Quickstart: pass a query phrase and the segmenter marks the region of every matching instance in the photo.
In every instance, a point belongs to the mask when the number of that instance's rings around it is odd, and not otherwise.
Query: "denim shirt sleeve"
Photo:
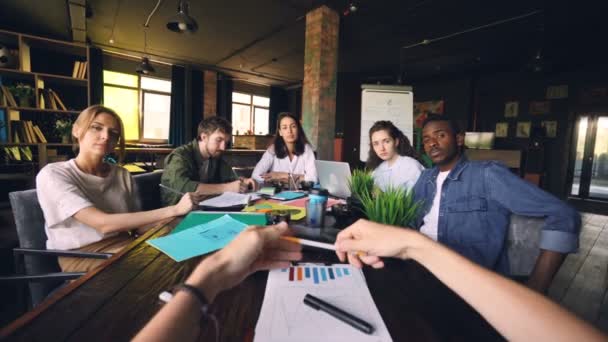
[[[486,184],[491,200],[495,201],[514,214],[533,217],[545,217],[545,223],[542,229],[539,246],[542,249],[563,253],[576,252],[578,248],[581,219],[578,212],[554,196],[518,177],[501,164],[494,162],[488,162],[484,171]]]

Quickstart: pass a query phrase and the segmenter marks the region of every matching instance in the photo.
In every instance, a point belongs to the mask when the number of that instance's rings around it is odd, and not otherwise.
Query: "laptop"
[[[321,188],[327,189],[330,195],[341,198],[346,198],[350,196],[351,192],[348,185],[351,177],[351,172],[349,164],[344,162],[316,160],[315,163],[318,177]]]

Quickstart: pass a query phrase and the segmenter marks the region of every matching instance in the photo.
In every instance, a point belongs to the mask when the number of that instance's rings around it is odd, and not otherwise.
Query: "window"
[[[269,132],[269,110],[270,98],[266,97],[236,92],[232,92],[232,116],[233,134],[244,134],[250,131],[258,135],[267,135]]]
[[[171,81],[167,80],[110,71],[104,70],[103,74],[104,84],[104,105],[115,110],[123,121],[125,129],[125,140],[130,141],[161,142],[167,142],[169,136],[171,89]]]

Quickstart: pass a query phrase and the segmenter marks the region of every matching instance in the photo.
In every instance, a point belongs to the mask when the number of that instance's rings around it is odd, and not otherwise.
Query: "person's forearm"
[[[527,283],[527,286],[539,292],[544,294],[548,289],[554,276],[561,266],[565,258],[565,254],[557,252],[541,249],[540,255],[538,257],[534,268]]]
[[[146,225],[171,217],[177,216],[177,211],[175,206],[171,206],[153,210],[133,213],[118,213],[114,214],[106,213],[96,208],[92,207],[83,209],[74,215],[74,218],[92,227],[101,233],[105,234],[124,231],[128,231]]]
[[[544,297],[527,288],[479,266],[444,246],[425,237],[419,235],[414,243],[415,247],[408,250],[408,255],[423,265],[441,281],[459,295],[477,311],[508,340],[583,340],[587,341],[605,339],[600,332]]]
[[[209,184],[199,183],[199,184],[196,189],[196,192],[203,195],[207,195],[220,194],[229,190],[225,189],[228,187],[225,185],[229,183],[217,184]]]
[[[166,304],[138,334],[134,339],[136,341],[194,341],[199,334],[201,313],[200,308],[200,303],[190,294],[183,291],[179,291],[170,302]],[[214,254],[205,259],[186,280],[186,284],[191,285],[201,290],[210,304],[222,289],[222,272],[223,264]]]

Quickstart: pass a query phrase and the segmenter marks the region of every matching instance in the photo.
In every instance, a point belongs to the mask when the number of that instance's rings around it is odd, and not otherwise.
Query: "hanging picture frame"
[[[557,135],[557,121],[542,121],[540,126],[544,127],[545,131],[545,136],[548,138],[555,138]]]
[[[506,122],[500,122],[496,123],[495,133],[495,137],[498,138],[504,138],[508,137],[508,132],[509,124]]]
[[[518,116],[519,108],[519,102],[517,101],[510,101],[505,103],[505,107],[504,114],[505,118],[511,118],[516,117]]]
[[[519,122],[517,123],[516,136],[518,138],[529,138],[530,136],[531,123],[530,121],[526,121],[524,122]]]

